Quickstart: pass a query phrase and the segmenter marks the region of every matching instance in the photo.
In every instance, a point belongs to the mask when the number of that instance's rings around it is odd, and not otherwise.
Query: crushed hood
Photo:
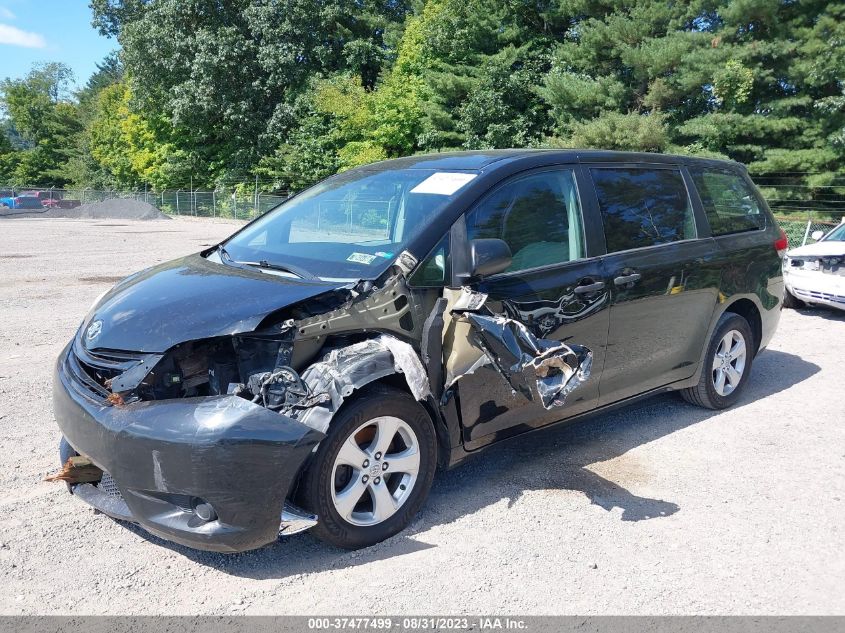
[[[841,256],[845,255],[845,242],[841,241],[832,240],[828,241],[823,241],[812,244],[808,244],[788,251],[787,256],[792,257],[824,257]]]
[[[89,349],[106,349],[142,352],[163,352],[181,342],[252,331],[272,312],[330,291],[348,287],[346,282],[327,282],[293,279],[208,261],[198,253],[158,265],[130,276],[119,283],[101,299],[81,329],[82,342]],[[98,330],[99,334],[89,338],[88,334]]]

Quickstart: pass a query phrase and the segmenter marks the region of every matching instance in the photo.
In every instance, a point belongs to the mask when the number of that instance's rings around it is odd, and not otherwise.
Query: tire
[[[797,309],[802,308],[806,306],[805,302],[796,298],[789,290],[785,288],[784,290],[783,307],[789,309]]]
[[[318,516],[318,524],[310,531],[319,538],[344,549],[356,549],[373,545],[394,535],[405,528],[422,507],[428,495],[437,465],[437,446],[435,432],[430,417],[424,408],[409,395],[399,390],[382,386],[375,386],[362,391],[355,400],[345,404],[333,419],[326,438],[322,442],[303,476],[297,499],[302,506]],[[383,433],[387,440],[378,438]]]
[[[696,386],[681,390],[681,394],[686,401],[705,408],[717,410],[728,408],[737,401],[749,377],[752,367],[755,345],[754,337],[750,326],[746,319],[736,313],[726,312],[721,317],[708,344],[700,381]],[[735,358],[718,356],[729,347],[734,354]],[[741,358],[736,344],[741,340],[744,345],[744,354]],[[729,334],[731,345],[727,346]],[[729,365],[732,369],[721,369]]]

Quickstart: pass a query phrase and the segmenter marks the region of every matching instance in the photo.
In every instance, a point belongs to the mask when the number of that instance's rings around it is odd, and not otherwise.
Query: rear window
[[[591,172],[603,220],[608,253],[652,246],[696,237],[695,223],[687,190],[681,172],[676,169],[624,168],[594,168]]]
[[[765,228],[766,224],[765,216],[753,191],[744,178],[733,172],[709,169],[689,169],[698,191],[711,228],[712,234],[716,236]]]

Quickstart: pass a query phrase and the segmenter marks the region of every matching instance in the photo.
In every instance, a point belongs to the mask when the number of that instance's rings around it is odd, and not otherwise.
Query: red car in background
[[[65,199],[65,192],[60,190],[33,190],[16,193],[10,190],[0,191],[0,208],[27,209],[62,208],[72,208],[80,206],[80,201],[76,200]]]

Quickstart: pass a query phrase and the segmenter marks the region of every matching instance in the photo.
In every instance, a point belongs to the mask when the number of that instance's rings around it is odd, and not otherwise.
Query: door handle
[[[614,284],[617,286],[624,286],[629,284],[632,285],[641,279],[641,274],[637,273],[630,273],[630,274],[618,276],[614,278]]]
[[[579,295],[595,293],[600,291],[605,288],[605,283],[601,281],[597,281],[599,282],[590,283],[576,286],[573,291],[574,293]]]

